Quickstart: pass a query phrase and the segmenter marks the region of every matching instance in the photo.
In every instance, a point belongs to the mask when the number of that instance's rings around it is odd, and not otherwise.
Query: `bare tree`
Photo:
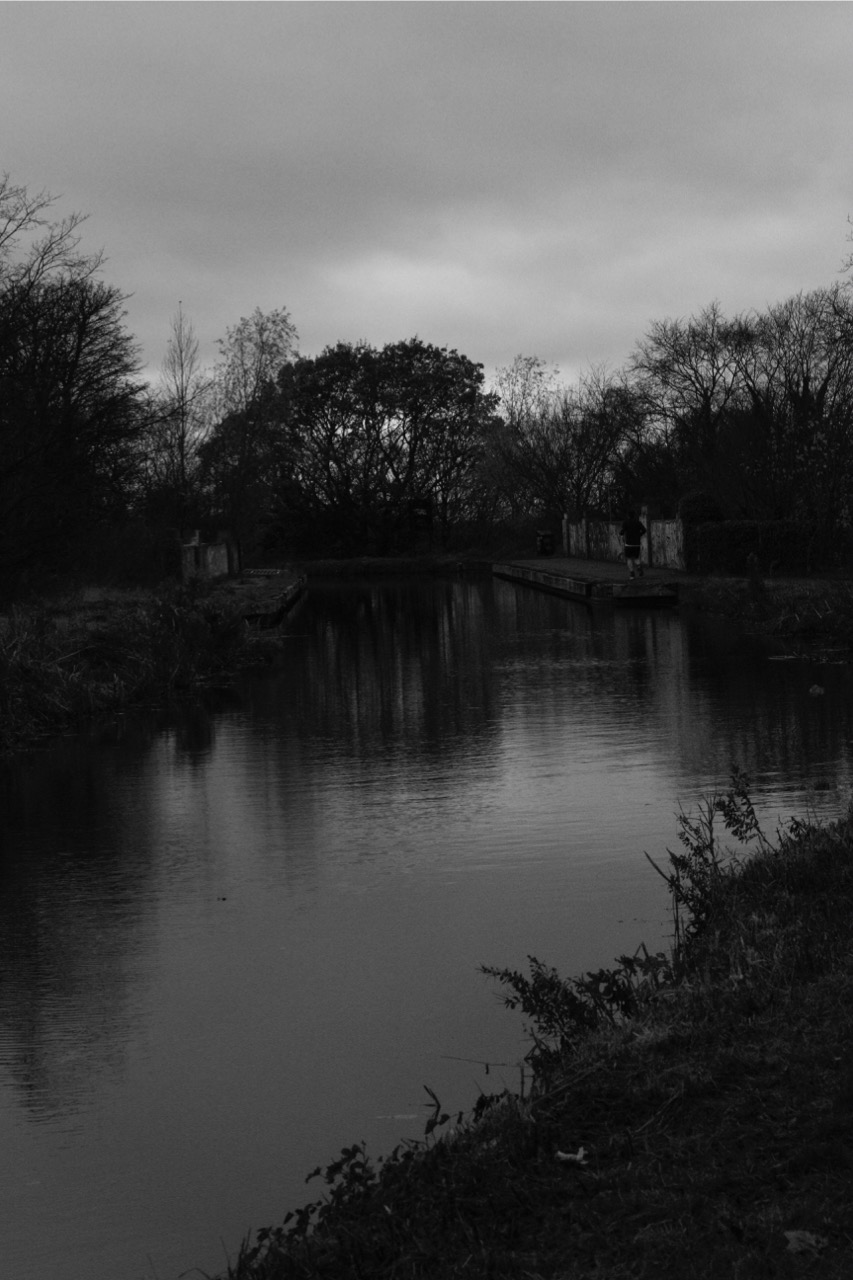
[[[89,530],[121,517],[130,496],[136,465],[135,443],[142,425],[138,351],[124,324],[123,294],[97,278],[103,255],[80,253],[78,228],[85,219],[77,213],[56,222],[49,217],[54,198],[43,192],[33,196],[5,176],[0,179],[0,515],[2,558],[11,578],[36,563],[57,562]]]
[[[172,321],[148,435],[147,457],[149,502],[159,506],[169,521],[181,529],[198,518],[198,479],[200,450],[209,433],[212,377],[201,365],[199,358],[199,343],[192,323],[185,315],[180,301]]]
[[[739,324],[727,321],[716,301],[688,320],[667,320],[655,322],[646,337],[638,343],[631,364],[634,384],[643,397],[647,411],[663,436],[691,454],[698,468],[714,467],[717,457],[719,429],[728,407],[741,391],[743,386],[737,356]]]
[[[838,284],[797,296],[743,321],[752,336],[738,352],[740,372],[748,394],[748,411],[741,416],[740,470],[749,480],[757,511],[770,516],[794,516],[825,527],[829,535],[853,516],[853,302],[843,285]]]
[[[276,409],[276,382],[280,369],[296,355],[297,332],[286,308],[264,313],[257,308],[250,317],[242,318],[219,343],[220,361],[215,365],[212,392],[216,424],[200,452],[216,509],[240,542],[256,535],[263,513],[269,510],[274,476],[269,456],[278,421]]]
[[[256,307],[251,316],[241,318],[238,324],[228,329],[225,338],[219,341],[220,358],[214,369],[217,416],[221,419],[237,414],[249,414],[258,409],[266,387],[274,385],[280,368],[295,356],[298,334],[287,310],[282,308],[266,313]]]
[[[497,370],[495,378],[495,390],[500,397],[501,413],[504,421],[513,426],[530,420],[551,403],[558,392],[558,371],[555,367],[549,366],[537,356],[525,356],[520,354],[514,357],[511,365]]]
[[[48,276],[61,272],[73,272],[77,279],[83,274],[91,276],[102,264],[103,254],[81,255],[77,252],[80,241],[78,230],[86,216],[75,212],[58,221],[48,216],[57,199],[45,190],[31,196],[26,187],[13,184],[7,172],[0,177],[0,278],[5,293],[14,288],[20,295],[35,287]]]
[[[503,489],[511,515],[548,511],[551,515],[601,504],[609,488],[613,466],[627,428],[630,392],[602,367],[590,369],[574,387],[559,384],[556,373],[536,357],[517,357],[509,368],[498,371],[495,384],[500,396],[503,422],[491,440],[489,475]]]

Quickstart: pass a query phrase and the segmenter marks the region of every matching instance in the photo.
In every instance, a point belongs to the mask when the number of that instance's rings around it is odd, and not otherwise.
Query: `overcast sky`
[[[254,309],[288,308],[308,356],[340,340],[381,344],[414,336],[459,350],[491,371],[522,352],[559,365],[567,379],[591,363],[619,367],[653,319],[690,315],[715,298],[732,314],[838,280],[853,211],[853,6],[843,3],[16,3],[0,2],[0,166],[15,182],[58,195],[57,213],[87,212],[83,247],[107,253],[106,278],[129,294],[128,322],[152,371],[159,367],[179,299],[209,360],[226,328]]]

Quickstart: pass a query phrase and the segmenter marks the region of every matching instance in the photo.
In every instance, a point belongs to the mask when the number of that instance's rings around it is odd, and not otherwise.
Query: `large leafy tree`
[[[137,349],[126,329],[122,293],[99,278],[103,259],[79,252],[78,214],[57,222],[50,217],[53,198],[44,192],[34,196],[4,177],[0,181],[0,565],[9,584],[34,565],[56,566],[93,531],[123,517],[135,481],[137,462],[135,443],[142,426],[142,402]]]
[[[496,397],[484,390],[482,367],[455,350],[433,346],[415,338],[376,349],[365,343],[329,346],[317,358],[293,360],[282,369],[279,380],[281,433],[278,445],[278,529],[290,542],[307,537],[339,550],[385,551],[412,543],[415,514],[431,522],[436,539],[441,542],[478,512],[478,468],[485,438],[495,422]]]

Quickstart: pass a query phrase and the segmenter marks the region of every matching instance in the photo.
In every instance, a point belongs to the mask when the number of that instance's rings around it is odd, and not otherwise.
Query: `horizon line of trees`
[[[644,502],[665,516],[681,511],[727,520],[791,521],[812,530],[823,548],[846,546],[853,513],[853,302],[847,282],[800,293],[766,309],[727,318],[716,301],[686,319],[653,321],[622,369],[592,367],[570,385],[535,355],[519,355],[486,386],[483,367],[457,351],[412,338],[376,348],[365,342],[337,342],[313,358],[298,354],[298,333],[287,310],[255,311],[226,331],[213,369],[202,367],[194,326],[178,303],[157,385],[143,381],[138,347],[126,328],[125,295],[102,279],[103,255],[80,252],[80,215],[55,220],[49,193],[33,194],[0,177],[0,581],[7,596],[50,570],[161,576],[174,566],[178,540],[196,528],[229,530],[249,554],[264,547],[337,556],[488,543],[496,530],[527,529],[585,509],[617,515]]]

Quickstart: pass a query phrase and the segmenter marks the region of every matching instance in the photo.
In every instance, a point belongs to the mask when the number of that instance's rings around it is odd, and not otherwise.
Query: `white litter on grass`
[[[829,1244],[829,1240],[807,1231],[793,1230],[783,1232],[788,1241],[788,1251],[795,1253],[804,1253],[817,1254]]]
[[[581,1146],[575,1154],[556,1151],[556,1159],[562,1162],[585,1166],[587,1162],[585,1149]]]

